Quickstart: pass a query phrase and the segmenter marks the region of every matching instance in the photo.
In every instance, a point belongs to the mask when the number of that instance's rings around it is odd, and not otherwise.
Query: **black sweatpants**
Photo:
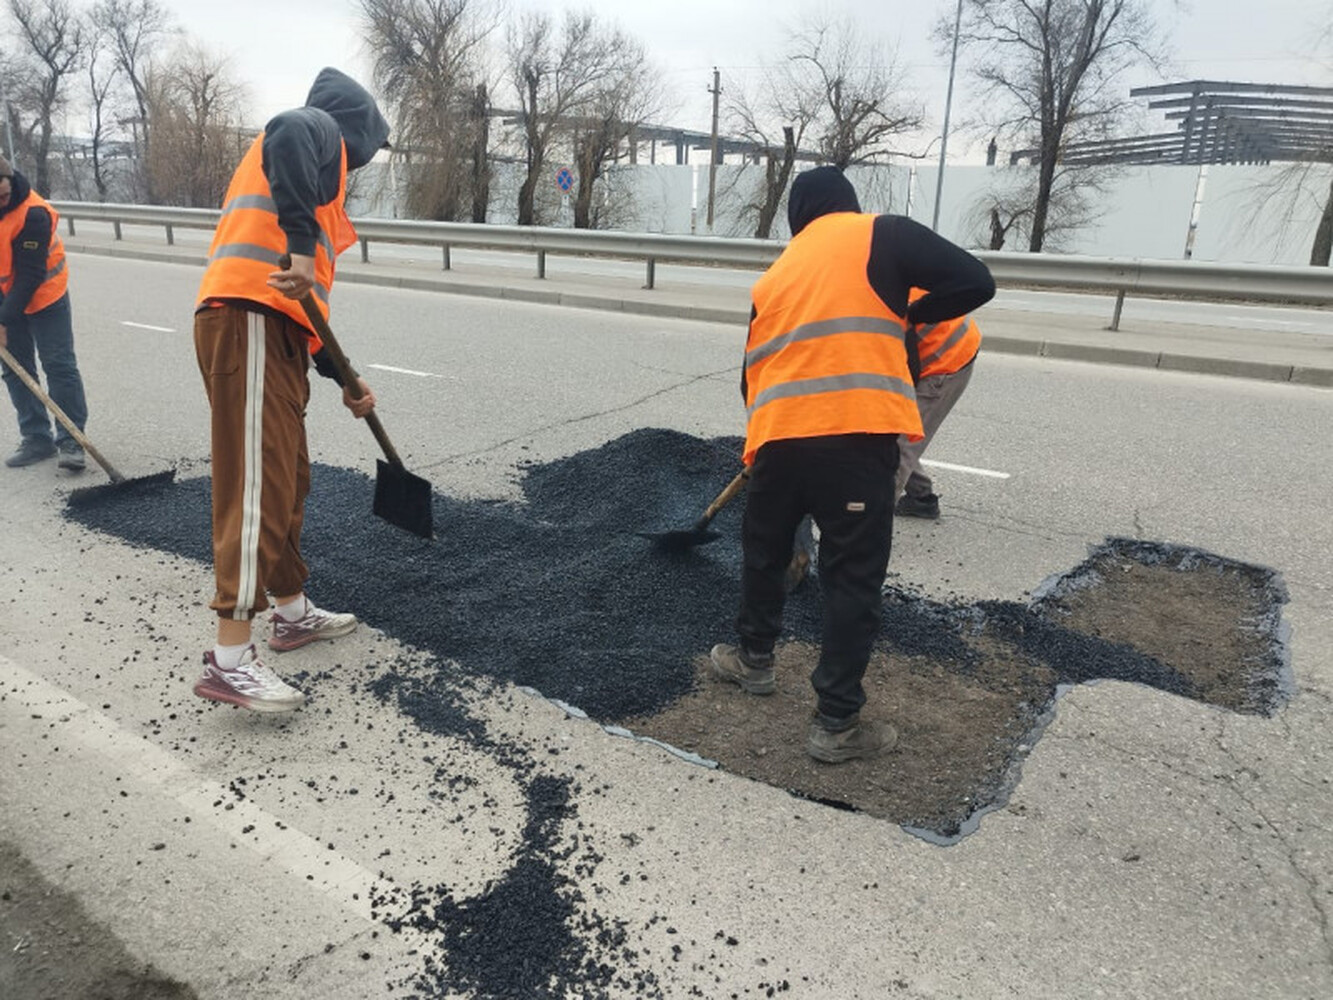
[[[897,436],[858,434],[767,442],[757,453],[752,467],[743,522],[742,598],[737,626],[743,648],[753,654],[770,655],[781,632],[785,592],[784,575],[792,555],[796,528],[808,513],[819,527],[818,573],[824,600],[822,648],[811,682],[817,695],[817,710],[826,717],[839,720],[859,711],[865,702],[862,680],[881,620],[882,588],[891,548],[894,476],[899,461]]]

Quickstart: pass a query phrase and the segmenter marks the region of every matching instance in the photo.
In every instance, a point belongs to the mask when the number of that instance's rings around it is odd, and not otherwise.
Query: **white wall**
[[[1203,167],[1202,199],[1192,255],[1196,261],[1305,265],[1333,173],[1333,164],[1296,168],[1290,165]],[[1100,256],[1181,260],[1185,255],[1194,200],[1201,173],[1199,166],[1128,167],[1109,185],[1096,222],[1065,240],[1062,252]],[[618,165],[609,175],[604,209],[614,228],[629,231],[706,235],[707,165]],[[939,231],[956,242],[973,249],[988,246],[987,191],[1022,182],[1033,166],[947,166],[942,194]],[[936,166],[855,167],[848,171],[865,211],[905,213],[930,226],[935,198]],[[728,163],[717,167],[713,235],[753,237],[755,217],[744,207],[755,199],[764,177],[763,165]],[[377,162],[361,170],[348,211],[353,216],[393,217],[394,211],[387,166]],[[490,223],[513,224],[523,167],[518,164],[500,164],[491,187]],[[543,225],[572,226],[572,211],[554,183],[560,163],[549,165],[550,184],[539,185],[537,211]],[[788,238],[785,201],[772,228],[773,239]],[[1005,250],[1025,249],[1022,240],[1011,240]]]

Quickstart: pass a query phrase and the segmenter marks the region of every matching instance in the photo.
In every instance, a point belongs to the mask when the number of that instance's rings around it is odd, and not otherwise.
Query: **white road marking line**
[[[155,793],[177,802],[195,818],[209,824],[261,856],[262,863],[276,865],[368,923],[380,925],[372,910],[373,889],[383,881],[351,858],[324,845],[246,799],[237,800],[227,787],[202,777],[172,755],[34,673],[0,655],[0,686],[6,697],[0,700],[0,721],[6,708],[25,717],[35,715],[68,723],[61,734],[80,743],[104,760],[116,761],[127,774],[149,786]],[[425,952],[435,948],[429,937],[405,925],[394,936]],[[223,811],[213,804],[221,799],[232,807]]]
[[[419,371],[397,367],[377,364],[370,364],[366,367],[383,371],[420,377],[446,379],[455,380],[457,376],[444,375],[436,373]]]
[[[920,464],[947,470],[997,479],[1007,479],[1012,476],[1008,473],[971,467],[932,460],[922,459]]]
[[[169,333],[177,332],[174,328],[162,327],[130,321],[121,321],[121,325],[158,332]]]

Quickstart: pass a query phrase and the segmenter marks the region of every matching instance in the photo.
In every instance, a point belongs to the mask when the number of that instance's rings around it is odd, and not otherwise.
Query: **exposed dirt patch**
[[[1194,686],[1192,695],[1200,700],[1241,712],[1267,712],[1272,706],[1279,678],[1274,659],[1278,609],[1285,598],[1271,571],[1222,559],[1196,550],[1120,540],[1105,547],[1067,579],[1062,589],[1044,602],[1045,608],[1070,628],[1111,641],[1128,644],[1189,677]]]
[[[814,699],[808,680],[819,650],[805,641],[783,643],[777,653],[778,692],[768,697],[753,697],[712,676],[706,656],[696,658],[694,690],[661,712],[624,721],[629,729],[717,762],[723,768],[812,799],[863,811],[948,840],[958,835],[978,811],[1002,802],[1062,683],[1105,677],[1138,681],[1237,711],[1270,712],[1280,700],[1284,650],[1277,615],[1285,594],[1272,572],[1186,548],[1112,539],[1083,564],[1051,583],[1031,609],[1005,602],[945,607],[892,590],[886,597],[887,628],[866,674],[867,718],[889,721],[899,732],[898,748],[876,759],[831,767],[814,762],[803,750]]]
[[[191,988],[168,979],[133,959],[110,931],[90,919],[76,900],[48,882],[9,844],[0,842],[0,996],[7,1000],[194,1000],[197,995]]]

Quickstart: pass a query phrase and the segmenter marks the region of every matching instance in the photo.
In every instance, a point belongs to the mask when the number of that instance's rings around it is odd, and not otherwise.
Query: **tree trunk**
[[[770,237],[771,228],[795,160],[795,142],[792,126],[783,127],[784,139],[783,157],[780,163],[776,163],[770,148],[766,166],[765,191],[764,202],[761,206],[755,236],[762,239]]]
[[[1328,267],[1333,250],[1333,181],[1331,179],[1329,193],[1316,232],[1311,252],[1310,265]]]
[[[525,128],[527,143],[527,157],[528,173],[519,189],[517,225],[533,225],[535,217],[534,204],[536,186],[543,163],[545,150],[540,135],[537,117],[537,93],[538,77],[530,71],[525,76],[528,93]]]
[[[486,84],[477,85],[472,112],[476,117],[471,169],[472,223],[485,223],[488,211],[490,174],[488,160],[489,120],[489,105]]]
[[[1044,140],[1039,169],[1039,178],[1034,207],[1029,251],[1034,253],[1041,252],[1043,244],[1055,173],[1057,148],[1053,144]]]

